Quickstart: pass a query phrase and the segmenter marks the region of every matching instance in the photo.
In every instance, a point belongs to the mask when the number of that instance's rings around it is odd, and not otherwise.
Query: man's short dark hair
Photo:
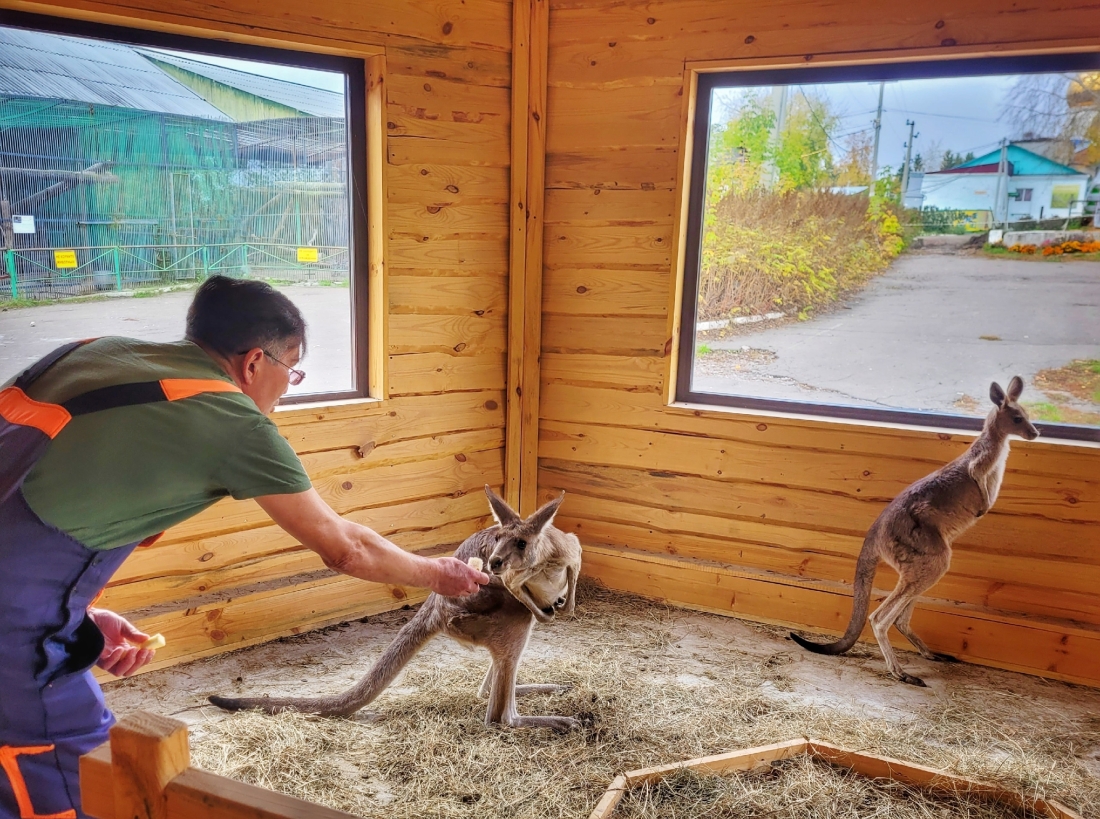
[[[259,348],[278,356],[299,345],[305,350],[306,324],[298,308],[283,294],[264,282],[215,275],[206,280],[198,289],[189,308],[186,321],[186,339],[201,344],[226,357]]]

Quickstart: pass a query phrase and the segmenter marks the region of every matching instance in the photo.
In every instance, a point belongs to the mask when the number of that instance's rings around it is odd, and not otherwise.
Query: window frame
[[[932,411],[872,408],[693,391],[691,383],[694,362],[699,278],[703,236],[702,230],[709,144],[712,95],[716,89],[832,82],[873,82],[914,79],[959,78],[1005,74],[1092,70],[1100,70],[1100,51],[1083,51],[1070,53],[894,62],[698,71],[694,72],[694,83],[685,148],[691,148],[683,186],[686,215],[682,259],[682,282],[675,385],[671,403],[714,406],[776,414],[818,417],[825,421],[856,421],[895,426],[931,427],[980,431],[985,419]],[[1037,421],[1035,425],[1046,439],[1100,442],[1100,427]]]
[[[352,389],[284,396],[279,403],[280,407],[370,398],[369,303],[369,236],[367,206],[370,185],[375,181],[368,178],[366,60],[362,58],[243,43],[16,11],[0,8],[0,26],[149,47],[169,49],[221,57],[269,62],[281,65],[343,73],[345,77],[346,125],[348,144],[349,287],[349,306],[351,311]]]

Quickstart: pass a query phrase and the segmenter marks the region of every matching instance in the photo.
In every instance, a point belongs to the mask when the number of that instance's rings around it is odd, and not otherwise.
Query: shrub
[[[775,193],[759,189],[727,196],[708,214],[703,246],[699,293],[699,316],[704,320],[779,311],[805,318],[816,309],[865,284],[870,277],[884,270],[905,244],[896,208],[880,199],[809,190]]]

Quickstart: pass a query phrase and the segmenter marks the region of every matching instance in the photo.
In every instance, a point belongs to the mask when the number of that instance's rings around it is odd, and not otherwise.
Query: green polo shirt
[[[93,549],[110,549],[145,539],[195,515],[227,495],[239,499],[304,492],[312,485],[293,449],[251,399],[240,392],[205,393],[180,400],[117,408],[74,417],[49,445],[24,482],[22,495],[39,518]],[[232,380],[201,348],[189,342],[155,343],[108,336],[78,348],[48,370],[27,392],[35,400],[57,404],[98,387],[171,378]]]

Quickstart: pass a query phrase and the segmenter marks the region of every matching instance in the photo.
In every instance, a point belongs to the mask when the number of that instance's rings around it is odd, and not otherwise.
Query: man
[[[368,528],[342,519],[317,495],[293,450],[267,416],[290,385],[300,383],[305,374],[296,368],[305,346],[306,324],[291,301],[264,283],[216,276],[200,286],[188,311],[185,341],[165,345],[113,337],[66,345],[0,389],[0,819],[76,819],[81,816],[77,758],[105,741],[113,719],[89,670],[92,664],[125,677],[149,662],[153,652],[139,646],[148,637],[120,616],[91,605],[112,574],[134,548],[225,497],[254,498],[271,518],[332,568],[363,580],[427,587],[446,596],[474,593],[489,577],[452,558],[428,559],[406,552]]]

